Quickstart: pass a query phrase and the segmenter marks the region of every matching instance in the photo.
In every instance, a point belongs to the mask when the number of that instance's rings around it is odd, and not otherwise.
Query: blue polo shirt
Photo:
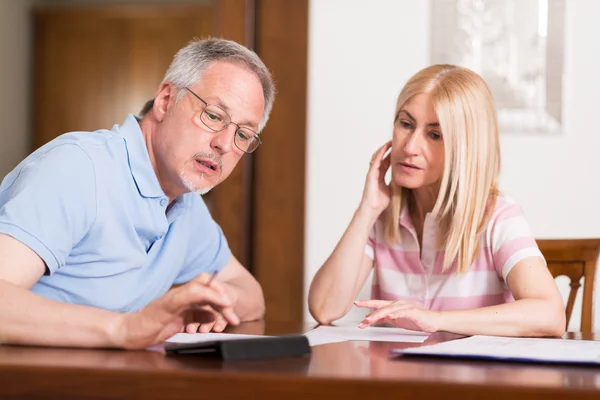
[[[93,132],[73,132],[62,135],[35,151],[7,175],[0,186],[0,233],[12,236],[36,252],[46,262],[47,272],[31,290],[40,295],[57,301],[91,306],[120,312],[135,311],[165,293],[173,283],[184,283],[200,273],[221,270],[231,258],[231,252],[220,228],[212,218],[202,198],[192,192],[178,197],[168,208],[168,198],[162,190],[152,166],[139,124],[133,114],[121,125],[115,125],[112,129]]]

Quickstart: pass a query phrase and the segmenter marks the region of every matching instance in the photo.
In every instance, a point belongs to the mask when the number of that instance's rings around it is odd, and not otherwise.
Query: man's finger
[[[219,314],[213,328],[214,333],[215,332],[221,332],[226,328],[227,324],[227,323],[220,314]]]
[[[211,321],[213,322],[209,322],[201,324],[199,328],[199,332],[202,333],[209,333],[212,329],[215,324],[215,321]]]
[[[202,273],[189,281],[192,282],[199,283],[205,286],[210,287],[218,292],[218,293],[225,294],[225,289],[222,282],[219,281],[217,277],[213,279],[213,274]]]
[[[190,323],[185,326],[185,333],[197,333],[200,325],[200,323]]]
[[[191,281],[178,288],[171,291],[168,296],[165,296],[162,305],[167,312],[171,314],[179,314],[195,305],[209,305],[216,310],[225,307],[230,307],[231,303],[227,296],[216,291],[211,287],[206,286],[198,282]]]

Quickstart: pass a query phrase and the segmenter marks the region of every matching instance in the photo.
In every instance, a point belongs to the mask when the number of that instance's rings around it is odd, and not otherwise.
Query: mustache
[[[193,157],[193,159],[204,158],[204,159],[208,159],[213,162],[219,166],[219,171],[222,171],[223,167],[223,162],[222,157],[217,154],[218,153],[214,153],[198,152],[200,153],[196,153]]]

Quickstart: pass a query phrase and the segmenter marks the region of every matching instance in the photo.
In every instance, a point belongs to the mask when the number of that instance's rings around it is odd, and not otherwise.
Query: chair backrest
[[[538,239],[537,243],[546,260],[549,270],[555,278],[562,275],[570,277],[570,291],[566,307],[567,325],[570,320],[576,296],[581,285],[580,280],[584,277],[581,325],[581,333],[591,333],[593,329],[593,315],[594,285],[597,262],[600,252],[600,239]]]

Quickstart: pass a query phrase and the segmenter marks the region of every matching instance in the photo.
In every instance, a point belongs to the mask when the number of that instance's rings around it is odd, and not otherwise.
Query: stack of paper
[[[233,334],[223,333],[216,333],[213,332],[209,333],[196,333],[192,334],[186,333],[178,333],[166,340],[166,342],[177,343],[198,343],[218,341],[225,340],[229,340],[244,339],[266,337],[259,335]]]
[[[529,362],[558,363],[581,364],[600,364],[600,342],[594,341],[536,338],[514,338],[487,336],[474,336],[468,338],[460,339],[417,348],[392,350],[393,354],[466,358],[489,359],[512,361]]]
[[[356,324],[345,324],[338,326],[320,326],[306,333],[305,334],[311,346],[330,343],[349,341],[374,341],[399,342],[422,343],[430,334],[398,328],[378,327],[370,327],[362,329],[358,328]],[[229,334],[225,333],[197,333],[193,334],[181,333],[173,336],[165,341],[175,343],[194,343],[211,342],[219,340],[231,340],[266,337],[259,335]]]

